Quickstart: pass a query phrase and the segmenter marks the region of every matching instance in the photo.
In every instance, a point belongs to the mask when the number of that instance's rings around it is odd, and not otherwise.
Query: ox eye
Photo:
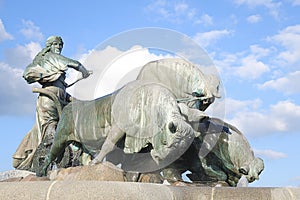
[[[193,92],[192,95],[194,97],[203,97],[204,95],[197,92]]]

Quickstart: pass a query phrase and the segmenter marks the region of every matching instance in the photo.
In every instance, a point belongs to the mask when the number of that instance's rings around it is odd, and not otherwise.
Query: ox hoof
[[[125,177],[127,182],[138,182],[139,176],[140,178],[140,173],[138,172],[129,171],[125,173]]]

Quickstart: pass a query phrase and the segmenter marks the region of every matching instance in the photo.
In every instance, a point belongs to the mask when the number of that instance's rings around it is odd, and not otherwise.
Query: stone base
[[[157,179],[151,174],[145,174],[141,176],[139,182],[124,182],[128,179],[123,171],[112,164],[107,162],[92,166],[72,167],[65,169],[61,169],[50,172],[48,177],[37,177],[31,172],[19,170],[13,170],[0,173],[0,200],[22,199],[23,200],[37,200],[44,199],[48,200],[55,199],[92,199],[115,200],[119,199],[134,200],[153,200],[151,199],[160,200],[176,199],[183,200],[212,200],[216,199],[229,200],[239,199],[248,200],[296,200],[300,199],[300,188],[275,188],[267,187],[263,188],[245,187],[209,187],[203,184],[180,182],[176,182],[161,184],[147,183]]]
[[[194,200],[211,200],[215,199],[230,200],[238,199],[249,200],[263,200],[267,199],[274,200],[295,200],[300,199],[300,188],[256,188],[252,187],[244,188],[216,187],[205,187],[171,186],[159,184],[143,183],[100,181],[40,181],[38,182],[0,182],[0,199],[8,199],[37,200],[44,199],[48,200],[71,199],[82,199],[115,200],[119,199],[134,200],[154,200],[183,199]]]

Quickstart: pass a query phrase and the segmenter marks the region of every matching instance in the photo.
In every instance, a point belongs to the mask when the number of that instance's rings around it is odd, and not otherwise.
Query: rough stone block
[[[123,170],[108,162],[104,162],[93,166],[83,166],[64,168],[51,172],[49,176],[51,181],[52,180],[69,180],[67,181],[76,180],[84,180],[105,181],[124,181],[124,172]]]

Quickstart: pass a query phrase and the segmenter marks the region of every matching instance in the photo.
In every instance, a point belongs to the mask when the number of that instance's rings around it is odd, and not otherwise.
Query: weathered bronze
[[[13,157],[13,166],[18,169],[27,169],[33,171],[37,170],[32,165],[32,157],[37,153],[40,160],[43,160],[46,154],[49,150],[53,141],[54,136],[57,124],[59,120],[62,108],[72,100],[71,96],[66,91],[67,84],[65,82],[65,73],[68,68],[72,68],[82,73],[82,77],[87,78],[90,74],[81,63],[72,59],[62,56],[61,53],[63,46],[62,38],[58,36],[50,36],[46,42],[46,47],[44,48],[37,54],[32,63],[27,66],[22,77],[30,84],[36,82],[38,82],[43,88],[34,88],[32,91],[40,93],[37,101],[36,116],[36,123],[31,131],[27,133]],[[37,164],[41,162],[33,162]],[[41,152],[36,152],[37,149]]]
[[[190,123],[193,128],[202,134],[195,138],[192,144],[182,157],[176,161],[167,168],[163,170],[163,173],[167,179],[172,180],[181,179],[181,174],[188,170],[192,173],[187,175],[193,182],[207,183],[208,184],[215,182],[225,182],[230,186],[236,186],[242,175],[244,175],[249,183],[259,179],[260,174],[264,168],[264,164],[262,159],[255,157],[253,152],[247,140],[241,132],[235,127],[217,118],[210,118],[199,123],[194,122]]]
[[[46,175],[51,163],[55,162],[60,167],[68,167],[63,158],[74,160],[74,156],[69,156],[73,150],[66,150],[70,144],[81,149],[76,155],[77,164],[85,165],[89,164],[96,165],[105,159],[115,164],[120,164],[123,169],[128,172],[126,178],[130,181],[138,181],[141,173],[151,173],[160,182],[164,179],[171,181],[182,180],[181,175],[188,170],[192,173],[187,176],[195,183],[213,185],[212,183],[223,182],[230,186],[236,186],[242,175],[250,182],[257,180],[264,167],[263,160],[255,157],[247,140],[237,128],[219,119],[209,117],[204,111],[219,97],[219,79],[214,75],[205,74],[196,66],[182,59],[173,58],[154,61],[147,64],[142,68],[136,80],[129,83],[120,89],[106,96],[90,101],[75,100],[66,105],[61,101],[61,97],[48,92],[48,80],[46,86],[43,81],[53,76],[36,75],[38,70],[31,71],[31,76],[26,78],[27,82],[39,81],[44,88],[36,90],[55,106],[56,119],[54,128],[50,129],[52,134],[56,129],[54,141],[49,143],[50,150],[41,166],[34,168],[38,176]],[[59,91],[65,91],[66,84],[56,85]],[[36,124],[31,132],[38,132],[40,127]],[[34,134],[30,134],[25,136],[27,143]],[[40,137],[47,138],[48,133],[40,133]],[[40,68],[40,65],[31,64],[30,68]],[[88,71],[83,70],[83,77],[87,77]],[[25,143],[21,143],[19,148],[24,149]],[[75,69],[81,70],[82,65],[78,65]],[[37,155],[34,162],[43,156]],[[67,101],[65,92],[62,100]],[[52,58],[49,53],[50,59],[56,59],[57,54]],[[55,80],[60,80],[63,73]],[[60,116],[60,107],[63,108]]]

